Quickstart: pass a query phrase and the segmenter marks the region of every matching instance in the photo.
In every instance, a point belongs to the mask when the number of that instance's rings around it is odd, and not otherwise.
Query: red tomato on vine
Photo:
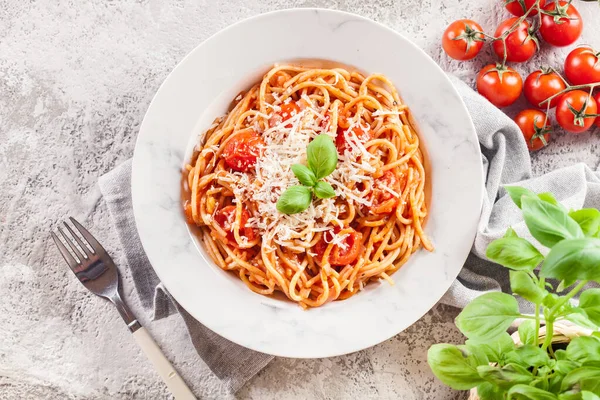
[[[597,52],[589,47],[586,46],[582,47],[578,47],[570,52],[565,61],[564,69],[566,77],[573,85],[580,85],[600,82],[600,52]]]
[[[498,27],[495,34],[496,39],[493,43],[493,49],[499,59],[503,60],[506,52],[506,61],[513,62],[524,62],[530,59],[535,53],[539,46],[538,41],[529,22],[525,19],[519,23],[519,18],[514,17],[502,22]],[[510,30],[515,29],[507,35],[504,40],[499,39],[507,32],[512,31]],[[512,27],[518,23],[515,28]]]
[[[479,73],[477,77],[477,91],[492,103],[498,107],[505,107],[515,102],[521,94],[523,86],[522,79],[518,72],[509,67],[503,66],[499,64],[497,65],[490,64],[484,67]]]
[[[469,60],[475,57],[480,51],[483,45],[484,39],[481,26],[474,21],[466,19],[461,19],[450,24],[444,33],[442,40],[442,46],[445,52],[452,58],[459,60]]]
[[[550,125],[547,117],[545,113],[539,110],[533,109],[527,109],[522,111],[515,117],[515,121],[521,130],[525,139],[527,146],[530,151],[536,151],[547,145],[550,140]]]
[[[569,132],[576,133],[586,132],[595,122],[598,109],[596,100],[587,92],[580,90],[574,90],[561,96],[556,108],[556,118],[560,126]]]
[[[556,46],[567,46],[575,42],[580,36],[583,29],[583,21],[578,11],[570,2],[564,1],[552,1],[544,6],[539,31],[543,39],[550,44]]]
[[[536,0],[508,0],[505,5],[505,8],[512,14],[518,17],[524,16],[525,12],[534,6]],[[538,11],[534,9],[527,15],[532,16],[537,15]],[[545,4],[545,0],[540,0],[540,7],[543,7]]]
[[[566,85],[560,75],[551,69],[540,69],[530,74],[526,79],[524,85],[524,93],[527,100],[534,106],[542,109],[547,108],[547,103],[540,105],[543,101],[565,89]],[[560,99],[556,97],[550,101],[550,108],[554,108]]]

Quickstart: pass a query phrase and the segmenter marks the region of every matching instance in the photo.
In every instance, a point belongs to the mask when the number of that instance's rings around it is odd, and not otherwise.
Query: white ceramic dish
[[[407,328],[432,308],[447,290],[463,265],[473,241],[481,208],[483,178],[479,148],[472,122],[460,97],[442,70],[421,50],[401,35],[377,23],[355,15],[329,10],[295,9],[266,14],[237,23],[212,37],[193,50],[170,74],[158,91],[149,108],[140,129],[133,161],[132,190],[135,219],[143,246],[157,274],[175,299],[193,316],[213,331],[238,344],[262,352],[280,356],[306,358],[334,356],[360,350],[384,341]],[[395,287],[385,283],[368,285],[365,291],[349,299],[306,311],[291,302],[265,297],[252,292],[237,278],[222,271],[212,263],[190,233],[181,211],[180,188],[181,171],[200,133],[207,128],[215,117],[224,113],[229,102],[242,89],[257,81],[272,64],[296,59],[328,59],[369,73],[384,73],[394,82],[415,118],[423,145],[429,155],[431,188],[430,215],[425,230],[436,247],[435,252],[418,251],[394,276]]]

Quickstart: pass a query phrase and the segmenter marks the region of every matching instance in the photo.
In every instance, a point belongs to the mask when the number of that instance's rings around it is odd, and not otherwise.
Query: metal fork
[[[97,240],[78,222],[70,216],[70,221],[82,236],[84,241],[74,232],[70,225],[64,222],[68,234],[59,226],[58,230],[72,251],[69,250],[54,232],[50,233],[62,256],[81,283],[91,292],[112,302],[115,306],[139,345],[157,370],[159,374],[176,399],[195,400],[196,398],[180,376],[175,370],[147,331],[139,322],[121,298],[119,292],[120,280],[117,268],[109,255]]]

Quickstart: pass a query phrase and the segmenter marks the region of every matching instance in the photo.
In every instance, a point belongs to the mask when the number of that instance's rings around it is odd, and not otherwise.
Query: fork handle
[[[141,327],[132,333],[138,344],[152,363],[159,374],[171,392],[174,396],[176,400],[196,400],[196,398],[184,381],[164,355],[145,327]]]

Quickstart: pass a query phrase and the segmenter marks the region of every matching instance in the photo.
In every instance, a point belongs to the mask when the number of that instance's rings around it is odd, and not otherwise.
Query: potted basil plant
[[[568,210],[558,202],[551,193],[536,194],[524,188],[514,186],[505,188],[514,202],[522,211],[525,223],[532,236],[549,251],[545,256],[531,243],[509,228],[503,237],[490,243],[485,253],[489,259],[510,269],[510,285],[514,295],[498,292],[488,293],[478,297],[466,306],[456,319],[457,328],[469,339],[462,345],[436,344],[428,350],[428,362],[433,373],[445,384],[457,390],[471,390],[471,399],[492,400],[528,399],[535,400],[600,400],[600,288],[583,289],[589,282],[600,282],[600,211],[594,209]],[[533,305],[534,314],[521,314],[516,295]],[[518,329],[512,336],[506,331],[512,326],[518,325]],[[573,304],[575,296],[580,296],[578,305]]]

